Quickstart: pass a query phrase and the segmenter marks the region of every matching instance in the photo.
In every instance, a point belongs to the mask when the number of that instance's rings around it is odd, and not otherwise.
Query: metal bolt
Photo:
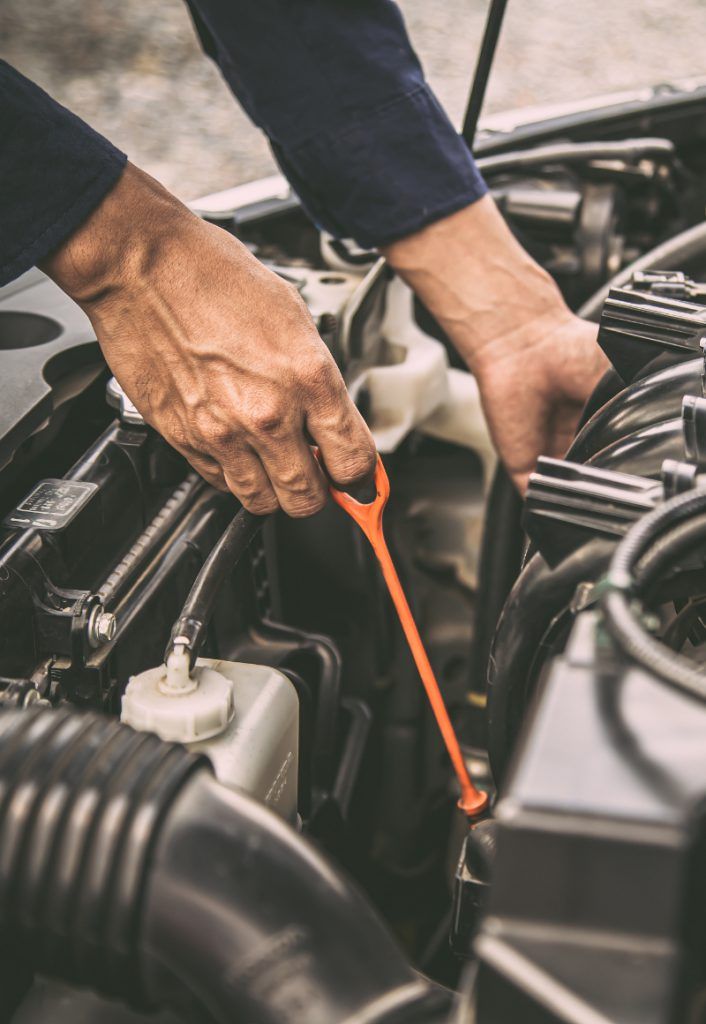
[[[90,614],[87,626],[87,637],[89,645],[94,649],[112,641],[115,637],[117,630],[117,618],[113,613],[105,611],[101,605],[97,605]]]
[[[595,584],[591,581],[583,581],[577,585],[575,592],[570,605],[570,610],[573,614],[577,614],[587,608],[595,599]]]

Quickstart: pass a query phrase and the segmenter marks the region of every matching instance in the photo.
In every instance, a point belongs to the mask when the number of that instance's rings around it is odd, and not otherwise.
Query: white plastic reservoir
[[[130,679],[123,697],[121,719],[135,729],[154,732],[163,739],[182,742],[191,750],[204,753],[212,762],[216,776],[224,785],[243,790],[290,821],[296,820],[297,797],[299,717],[298,697],[290,680],[277,670],[260,665],[199,658],[193,671],[175,672],[170,660],[170,671],[163,665],[146,671]]]

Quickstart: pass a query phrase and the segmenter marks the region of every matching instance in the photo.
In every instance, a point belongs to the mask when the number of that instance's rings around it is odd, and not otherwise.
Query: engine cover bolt
[[[87,626],[87,637],[89,645],[94,649],[112,641],[115,637],[117,630],[117,618],[113,613],[105,611],[101,605],[97,605],[90,614]]]

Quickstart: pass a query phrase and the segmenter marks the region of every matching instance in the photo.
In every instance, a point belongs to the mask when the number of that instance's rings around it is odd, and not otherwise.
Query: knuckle
[[[225,480],[222,467],[202,451],[195,451],[186,447],[184,453],[189,463],[198,474],[208,483],[215,488],[222,491],[228,491],[228,487]]]
[[[326,503],[326,498],[324,494],[310,494],[296,498],[289,498],[283,505],[284,510],[291,518],[303,518],[311,516],[321,511],[324,507]]]
[[[200,460],[191,458],[190,463],[199,475],[211,485],[219,489],[224,489],[225,483],[222,474],[205,464]]]
[[[300,466],[284,464],[278,467],[277,478],[277,485],[286,491],[294,497],[305,497],[313,491],[312,482],[310,478]]]
[[[229,478],[228,482],[231,490],[246,508],[250,511],[261,513],[261,509],[268,511],[272,510],[271,506],[278,507],[275,495],[263,479],[259,479],[256,473],[241,472],[237,476]]]
[[[377,454],[373,445],[369,445],[343,454],[332,469],[336,481],[339,485],[350,486],[373,475],[377,460]]]
[[[199,433],[207,450],[214,451],[222,451],[228,448],[232,442],[233,438],[233,430],[231,426],[224,422],[212,419],[200,422],[199,429]]]
[[[339,382],[337,369],[331,358],[322,353],[310,358],[300,372],[300,381],[309,392],[318,395],[324,394],[334,391],[338,391]]]
[[[255,482],[241,479],[236,479],[231,486],[233,491],[240,500],[249,507],[252,503],[258,501],[262,494],[262,487],[258,487]]]
[[[250,412],[247,419],[250,430],[253,434],[269,436],[280,433],[285,423],[285,412],[279,403],[272,402],[261,404]]]
[[[275,495],[259,494],[248,496],[241,494],[236,494],[242,505],[250,512],[256,515],[268,515],[277,511],[280,507]]]
[[[281,315],[292,331],[304,332],[308,334],[315,329],[313,319],[308,306],[301,293],[297,284],[292,281],[285,281],[282,277],[277,277],[283,292],[283,298],[286,295],[280,311]]]

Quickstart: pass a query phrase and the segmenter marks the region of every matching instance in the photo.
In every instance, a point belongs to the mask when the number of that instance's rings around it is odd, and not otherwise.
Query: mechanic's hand
[[[476,362],[475,371],[485,413],[494,442],[517,487],[523,491],[540,455],[563,457],[572,442],[583,405],[609,364],[596,343],[597,325],[581,320],[567,311],[565,315],[528,325],[514,337],[486,349],[485,356]]]
[[[570,444],[582,407],[609,363],[595,342],[597,327],[580,320],[568,310],[555,283],[518,244],[491,200],[489,196],[381,250],[391,264],[416,292],[440,323],[477,378],[486,417],[498,452],[519,489],[523,490],[540,454],[562,456]]]
[[[82,227],[42,265],[44,270],[87,311],[111,370],[139,411],[214,487],[231,490],[252,513],[265,514],[280,506],[291,516],[307,516],[321,509],[327,498],[326,481],[310,449],[310,439],[317,444],[330,478],[343,489],[373,474],[376,458],[373,440],[349,397],[340,374],[295,289],[259,263],[245,247],[226,232],[197,218],[147,175],[129,164],[120,180]]]

